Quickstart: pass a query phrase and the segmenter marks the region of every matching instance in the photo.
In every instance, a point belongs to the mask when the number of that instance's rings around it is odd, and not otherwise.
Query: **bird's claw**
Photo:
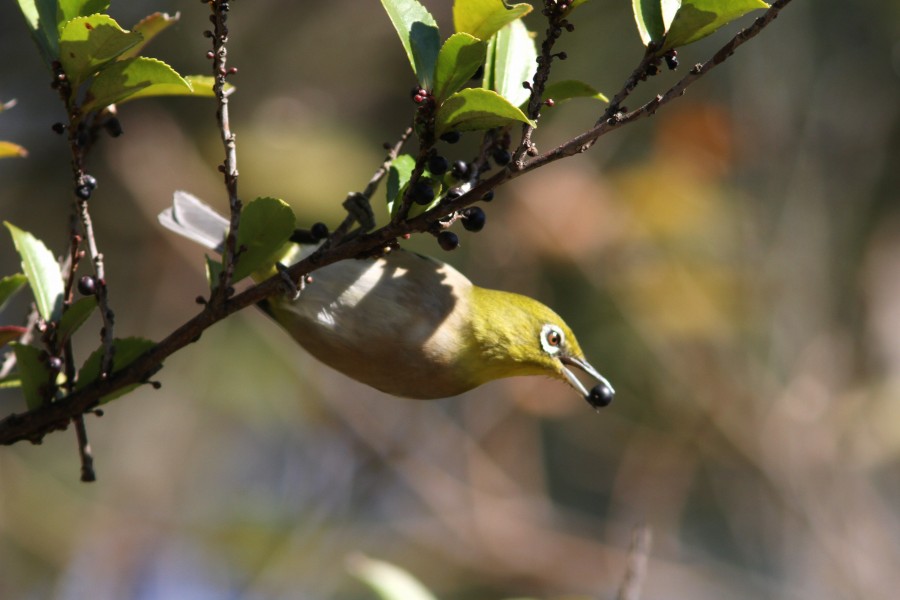
[[[300,296],[306,284],[306,277],[301,277],[299,281],[299,285],[294,282],[291,277],[286,266],[279,262],[275,265],[285,289],[285,293],[291,301],[296,301]]]
[[[343,203],[343,207],[354,220],[359,224],[360,228],[364,233],[374,228],[375,224],[375,217],[369,201],[364,194],[356,192],[348,195],[347,199]]]

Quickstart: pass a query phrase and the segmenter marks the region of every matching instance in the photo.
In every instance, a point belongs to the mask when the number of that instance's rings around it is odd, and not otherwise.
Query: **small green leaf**
[[[237,248],[243,248],[240,254],[233,275],[233,281],[238,281],[263,268],[272,267],[278,253],[287,242],[295,229],[296,221],[293,211],[288,204],[279,199],[267,197],[256,199],[245,206],[241,214],[240,227],[237,238]]]
[[[479,88],[469,88],[461,91],[451,96],[438,108],[435,120],[435,134],[439,136],[451,130],[459,131],[482,130],[505,126],[514,122],[520,122],[535,125],[522,111],[507,100],[495,92]]]
[[[388,174],[387,185],[386,183],[387,210],[393,219],[400,207],[400,200],[405,189],[408,183],[412,172],[415,166],[415,160],[410,154],[401,154],[392,161]]]
[[[8,222],[4,222],[11,234],[16,248],[22,260],[22,267],[33,292],[40,315],[46,321],[55,321],[61,316],[64,287],[61,274],[57,260],[42,242],[29,233],[18,228]]]
[[[683,0],[670,25],[660,52],[687,45],[709,35],[730,22],[754,10],[767,9],[768,5],[761,0]]]
[[[521,18],[532,11],[531,5],[524,3],[509,5],[503,0],[455,0],[453,7],[453,14],[455,31],[467,33],[481,40],[488,40],[498,31],[509,23]]]
[[[132,32],[136,32],[141,34],[143,38],[140,42],[123,53],[119,58],[122,59],[136,57],[156,35],[177,22],[180,18],[180,13],[175,13],[174,16],[167,13],[157,12],[146,17],[139,22],[132,28]]]
[[[0,348],[11,342],[17,340],[28,331],[26,328],[21,326],[0,326]]]
[[[195,97],[216,97],[213,89],[214,79],[212,76],[200,75],[187,75],[183,77],[190,85],[192,89],[191,95]],[[226,97],[233,93],[237,88],[233,85],[226,82],[223,89]]]
[[[16,359],[17,371],[21,380],[21,385],[27,408],[32,411],[44,404],[46,395],[44,391],[51,383],[53,377],[46,360],[41,361],[41,351],[35,347],[14,342],[12,346]]]
[[[223,270],[223,266],[220,260],[214,259],[207,255],[205,258],[206,270],[206,275],[210,290],[214,290],[219,284],[221,274]]]
[[[137,57],[116,62],[101,71],[91,84],[82,107],[84,111],[99,109],[114,103],[120,103],[141,97],[167,95],[192,94],[191,85],[163,61],[146,57]]]
[[[464,86],[472,77],[485,60],[487,44],[466,33],[455,33],[446,40],[439,53],[435,70],[434,94],[439,102]]]
[[[83,17],[77,17],[65,23],[60,34],[59,49],[59,59],[66,74],[75,90],[90,76],[117,59],[127,50],[140,42],[142,38],[141,33],[124,31],[110,16],[99,14]]]
[[[49,67],[52,62],[57,59],[59,54],[57,22],[57,0],[18,0],[18,4],[29,27],[32,37],[37,45],[45,64]]]
[[[520,106],[529,99],[530,91],[523,86],[523,82],[532,81],[537,65],[536,60],[538,55],[533,37],[522,22],[518,20],[510,23],[498,32],[491,42],[492,47],[489,51],[490,73],[487,87],[497,92],[515,106]]]
[[[79,328],[83,325],[97,306],[97,301],[95,297],[86,297],[80,299],[72,304],[63,312],[57,332],[58,343],[62,344]]]
[[[8,300],[20,290],[27,282],[27,277],[23,274],[18,273],[7,276],[0,279],[0,311],[2,311]]]
[[[58,5],[56,18],[57,32],[61,33],[65,24],[69,21],[77,17],[88,16],[107,12],[110,4],[109,0],[58,0]]]
[[[0,141],[0,158],[21,157],[26,157],[28,154],[27,150],[23,147],[17,144],[7,141]]]
[[[588,84],[577,80],[564,80],[549,84],[545,87],[543,95],[544,99],[552,99],[557,103],[570,99],[580,97],[597,99],[603,102],[609,102],[608,98]]]
[[[359,553],[348,558],[348,571],[372,589],[383,600],[436,600],[435,596],[421,583],[406,571],[390,563],[369,558]]]
[[[383,6],[397,31],[419,83],[424,88],[431,89],[437,57],[440,47],[440,36],[437,23],[425,7],[416,0],[382,0]]]
[[[113,373],[120,371],[131,363],[155,345],[153,341],[143,338],[131,337],[113,340]],[[100,374],[103,355],[102,345],[90,355],[79,371],[75,390],[81,390],[97,380]],[[133,384],[125,387],[101,398],[99,403],[103,404],[128,393],[141,384]]]

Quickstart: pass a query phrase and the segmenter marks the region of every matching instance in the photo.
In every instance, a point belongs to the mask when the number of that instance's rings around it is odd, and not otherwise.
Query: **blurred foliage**
[[[51,435],[44,444],[0,450],[0,598],[164,598],[209,597],[365,599],[373,594],[347,573],[344,559],[356,551],[401,566],[441,599],[584,596],[610,598],[623,578],[631,528],[647,522],[655,533],[643,598],[892,598],[900,582],[900,260],[900,174],[900,10],[893,1],[793,2],[773,26],[657,116],[606,137],[589,153],[541,170],[497,191],[484,232],[463,235],[459,252],[442,255],[432,237],[420,236],[407,245],[452,262],[478,283],[532,295],[552,306],[574,327],[588,356],[617,386],[617,402],[598,416],[558,382],[528,379],[501,381],[456,398],[422,404],[378,394],[319,366],[261,314],[246,312],[217,326],[165,364],[161,390],[141,389],[88,421],[100,482],[80,485],[73,434]],[[346,192],[362,188],[412,114],[407,90],[416,82],[379,3],[259,1],[232,5],[230,58],[240,69],[231,103],[243,195],[285,197],[303,224],[336,221]],[[225,207],[226,197],[215,168],[221,153],[210,105],[185,99],[147,100],[122,107],[123,138],[102,141],[90,160],[100,186],[91,203],[121,334],[157,338],[197,311],[192,298],[206,290],[201,252],[159,230],[154,217],[180,188]],[[0,214],[53,246],[65,241],[71,180],[65,143],[49,130],[62,111],[14,4],[0,4],[0,97],[19,103],[0,120],[0,136],[29,148],[29,158],[0,161]],[[586,81],[605,93],[617,89],[641,55],[630,3],[588,2],[572,15],[577,29],[559,42],[569,56],[553,76]],[[205,70],[207,6],[169,0],[115,2],[111,15],[128,24],[155,10],[183,13],[152,51],[180,73]],[[535,141],[544,150],[594,121],[601,105],[574,99],[543,118]],[[682,66],[703,60],[723,41],[715,35],[680,51]],[[19,262],[8,239],[0,248],[0,274],[16,273]],[[681,72],[660,74],[636,94],[645,99]],[[426,2],[439,23],[451,23],[450,3]],[[2,413],[21,409],[19,395],[0,391]],[[17,294],[5,310],[26,313],[26,294]]]

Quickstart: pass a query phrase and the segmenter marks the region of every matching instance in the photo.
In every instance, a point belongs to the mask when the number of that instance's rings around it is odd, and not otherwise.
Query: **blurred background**
[[[87,420],[100,481],[82,485],[73,431],[50,435],[42,445],[0,448],[0,597],[5,599],[236,598],[368,599],[375,596],[347,572],[347,557],[357,552],[392,562],[414,574],[441,599],[613,598],[624,576],[632,530],[645,523],[654,534],[643,599],[894,598],[900,586],[900,41],[900,4],[887,0],[797,0],[760,36],[658,114],[603,138],[589,153],[549,166],[498,190],[481,234],[461,233],[462,249],[444,254],[429,235],[407,245],[449,261],[480,284],[534,296],[560,312],[577,333],[587,356],[617,386],[617,401],[598,415],[562,383],[532,378],[498,381],[458,397],[427,403],[387,397],[317,364],[258,311],[248,310],[206,331],[201,341],[172,356],[158,375],[162,390],[140,389]],[[231,103],[243,199],[274,195],[290,202],[302,224],[338,222],[345,194],[363,187],[412,116],[408,92],[415,82],[395,33],[379,2],[256,2],[233,2],[229,56],[239,70]],[[193,299],[206,290],[202,250],[161,230],[154,217],[181,188],[223,208],[227,198],[214,166],[223,158],[210,100],[166,99],[126,104],[120,111],[125,136],[102,140],[88,162],[100,184],[91,201],[119,334],[159,339],[198,311]],[[71,188],[66,145],[50,128],[65,116],[13,1],[0,6],[0,100],[18,99],[18,106],[0,115],[0,137],[27,146],[30,157],[0,161],[0,217],[40,236],[58,253],[65,247]],[[575,12],[576,30],[559,42],[571,59],[557,65],[556,78],[580,78],[612,96],[641,57],[629,1],[597,0]],[[118,0],[110,12],[127,29],[150,11],[181,11],[181,20],[146,51],[186,74],[206,72],[208,8],[199,2]],[[594,123],[603,106],[577,99],[547,111],[535,140],[544,151]],[[629,107],[661,91],[724,43],[734,27],[680,51],[682,68],[642,84]],[[12,242],[0,234],[0,275],[19,269]],[[452,28],[450,2],[425,1],[448,36]],[[5,323],[19,323],[28,310],[25,293],[1,315]],[[0,389],[0,414],[24,410],[19,394]],[[96,322],[78,340],[83,357],[99,344]],[[470,158],[471,144],[444,148],[449,158]]]

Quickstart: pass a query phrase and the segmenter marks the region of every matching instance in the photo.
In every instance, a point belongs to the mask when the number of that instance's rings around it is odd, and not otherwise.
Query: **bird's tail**
[[[224,246],[224,241],[229,225],[229,221],[192,194],[179,190],[174,193],[173,205],[159,214],[158,219],[163,226],[178,234],[217,252],[222,253]]]

